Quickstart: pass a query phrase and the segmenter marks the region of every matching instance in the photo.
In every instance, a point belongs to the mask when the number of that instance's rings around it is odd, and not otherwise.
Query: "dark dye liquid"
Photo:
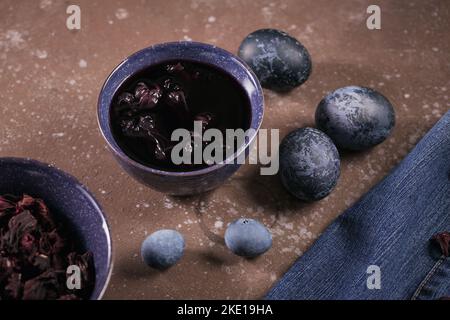
[[[192,132],[194,127],[194,121],[201,121],[203,129],[215,128],[221,130],[225,137],[225,129],[248,129],[250,125],[250,105],[248,97],[243,88],[231,76],[212,66],[190,61],[168,61],[144,70],[134,75],[123,84],[119,89],[113,100],[111,116],[111,122],[115,139],[124,152],[131,158],[140,163],[150,167],[168,171],[192,171],[207,167],[206,163],[191,165],[186,164],[176,165],[171,161],[171,151],[176,142],[171,142],[171,134],[175,129],[183,128]]]

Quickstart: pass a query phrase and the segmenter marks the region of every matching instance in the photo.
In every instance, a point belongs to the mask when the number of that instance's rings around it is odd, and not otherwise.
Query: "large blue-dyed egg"
[[[317,127],[331,137],[337,146],[343,148],[353,150],[361,150],[369,148],[382,142],[388,137],[395,124],[395,113],[392,105],[387,98],[375,90],[368,88],[356,86],[348,86],[336,90],[325,97],[318,105],[315,116]]]
[[[311,73],[311,58],[306,48],[296,39],[292,37],[285,32],[273,29],[261,29],[250,34],[244,39],[239,48],[238,55],[248,64],[258,77],[263,87],[279,91],[287,91],[305,82]]]
[[[280,175],[282,183],[287,190],[296,197],[302,200],[309,201],[313,201],[321,199],[328,195],[337,183],[340,173],[340,158],[337,149],[330,138],[322,132],[316,129],[307,127],[295,130],[286,136],[281,143],[279,152],[280,160]]]

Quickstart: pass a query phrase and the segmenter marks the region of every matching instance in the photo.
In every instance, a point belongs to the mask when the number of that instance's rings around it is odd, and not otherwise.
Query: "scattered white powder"
[[[214,23],[216,21],[216,17],[215,16],[212,16],[208,17],[208,22],[210,23]]]
[[[79,67],[81,68],[85,68],[87,67],[87,63],[86,60],[82,59],[79,61]]]
[[[42,59],[46,59],[48,56],[48,54],[46,50],[35,49],[37,50],[33,51],[33,56],[34,54],[37,58]]]
[[[284,226],[285,228],[289,230],[293,230],[293,223],[286,223]]]
[[[53,132],[52,137],[56,138],[60,138],[65,136],[65,133],[61,132],[59,133],[54,133]]]
[[[45,9],[49,8],[52,4],[52,0],[41,0],[39,6],[41,9]]]
[[[227,266],[223,266],[220,268],[228,274],[232,274],[232,270],[231,267]]]
[[[121,20],[125,19],[129,17],[129,15],[128,11],[124,8],[120,8],[116,10],[115,15],[117,19]]]
[[[215,228],[217,229],[221,229],[223,226],[223,222],[219,220],[217,220],[214,225]]]
[[[264,18],[266,22],[270,22],[271,21],[273,17],[273,13],[270,7],[263,7],[261,10],[263,17]]]
[[[172,209],[174,206],[173,202],[168,198],[165,198],[164,203],[164,207],[168,209]]]
[[[23,38],[23,34],[16,30],[14,30],[10,29],[12,30],[7,30],[5,33],[0,35],[0,49],[4,48],[5,49],[7,50],[12,49],[19,49],[23,47],[25,43],[25,41]]]

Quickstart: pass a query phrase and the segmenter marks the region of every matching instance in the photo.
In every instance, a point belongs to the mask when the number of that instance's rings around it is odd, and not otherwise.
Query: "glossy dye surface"
[[[191,131],[192,142],[199,133],[194,133],[194,121],[201,121],[203,132],[208,129],[218,129],[225,138],[226,129],[248,129],[250,122],[250,106],[246,93],[237,81],[219,69],[208,65],[182,60],[164,62],[150,67],[134,75],[119,88],[113,102],[111,116],[111,122],[115,139],[128,156],[147,166],[169,171],[192,171],[207,167],[207,163],[197,164],[174,164],[171,159],[172,148],[180,141],[172,141],[171,136],[174,130],[181,128]],[[206,147],[209,143],[203,143],[202,149]]]

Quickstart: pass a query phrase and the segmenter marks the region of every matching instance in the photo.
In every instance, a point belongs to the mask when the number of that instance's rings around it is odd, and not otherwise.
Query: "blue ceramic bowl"
[[[243,152],[248,153],[249,146],[255,138],[263,118],[264,106],[263,92],[256,76],[240,58],[222,49],[212,45],[185,41],[159,44],[144,49],[132,55],[117,66],[107,79],[100,93],[98,104],[98,120],[101,131],[110,149],[118,162],[132,177],[158,191],[173,195],[189,195],[204,192],[215,188],[221,184],[235,172],[241,166],[233,161]],[[110,114],[113,97],[124,82],[135,74],[153,65],[162,63],[171,60],[180,60],[196,62],[211,65],[234,78],[242,87],[248,96],[250,102],[251,116],[250,128],[254,129],[255,134],[251,135],[245,144],[231,157],[225,160],[224,163],[218,164],[199,170],[183,172],[175,172],[165,171],[143,165],[133,160],[119,147],[113,135],[110,120]]]
[[[108,284],[112,269],[112,247],[109,229],[105,217],[96,201],[86,188],[73,177],[52,166],[28,159],[12,158],[0,158],[0,195],[5,194],[21,195],[25,193],[31,196],[43,199],[55,216],[69,225],[79,235],[81,242],[85,248],[93,253],[96,277],[95,286],[90,299],[96,300],[101,298]]]

